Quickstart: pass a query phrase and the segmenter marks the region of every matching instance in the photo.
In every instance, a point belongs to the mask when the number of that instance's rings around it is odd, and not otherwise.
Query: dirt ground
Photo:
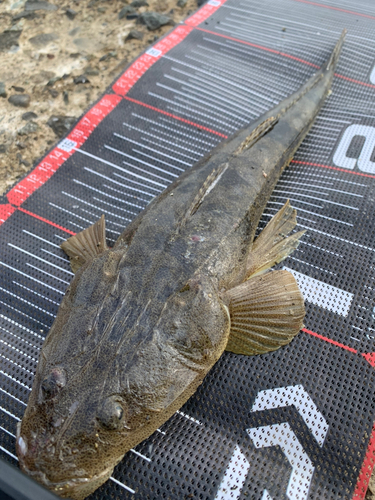
[[[34,166],[35,162],[42,156],[67,132],[78,117],[87,110],[130,62],[149,45],[170,30],[173,24],[179,22],[197,9],[197,0],[98,0],[50,0],[46,1],[30,0],[0,0],[0,195]],[[139,22],[143,12],[155,12],[171,19],[166,25],[154,30]]]
[[[132,0],[50,0],[46,1],[28,0],[0,0],[0,195],[34,166],[35,162],[40,158],[69,130],[72,125],[97,99],[130,62],[149,45],[170,30],[172,26],[194,12],[203,1],[193,0],[136,0],[139,5],[131,6]],[[155,12],[171,18],[168,24],[153,30],[138,21],[143,12]],[[375,477],[373,474],[365,500],[375,500]]]

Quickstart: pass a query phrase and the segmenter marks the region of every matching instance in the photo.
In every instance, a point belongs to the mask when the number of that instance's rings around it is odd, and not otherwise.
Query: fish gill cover
[[[288,0],[257,2],[253,0],[212,0],[137,59],[62,141],[30,173],[4,196],[0,208],[1,281],[0,346],[0,455],[15,465],[15,429],[25,410],[39,352],[72,275],[68,260],[58,246],[69,236],[84,229],[105,213],[109,243],[113,244],[124,227],[163,189],[219,142],[294,92],[326,59],[344,27],[348,32],[331,94],[308,135],[278,183],[262,217],[260,230],[289,198],[298,212],[298,230],[308,230],[298,249],[280,267],[292,271],[306,300],[305,328],[290,345],[274,353],[252,357],[224,353],[195,394],[161,429],[126,455],[109,480],[91,498],[251,499],[363,499],[373,465],[374,390],[375,385],[374,240],[375,122],[374,114],[375,62],[372,44],[375,28],[375,8],[369,0],[356,2]]]

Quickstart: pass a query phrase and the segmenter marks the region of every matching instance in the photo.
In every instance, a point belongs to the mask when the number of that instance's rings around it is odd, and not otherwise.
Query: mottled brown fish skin
[[[310,128],[329,91],[342,39],[330,59],[301,89],[251,125],[220,145],[172,184],[133,221],[119,238],[115,246],[86,261],[76,274],[64,297],[55,321],[44,343],[27,409],[18,430],[17,448],[21,469],[61,496],[81,500],[103,483],[126,452],[150,435],[185,403],[226,348],[230,332],[229,299],[225,292],[246,280],[248,258],[258,221],[279,177]],[[264,130],[255,141],[250,135],[266,119]]]

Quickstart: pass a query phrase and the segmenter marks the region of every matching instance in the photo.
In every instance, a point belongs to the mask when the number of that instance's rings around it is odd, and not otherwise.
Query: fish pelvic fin
[[[305,313],[304,302],[302,295],[292,274],[287,271],[273,271],[261,276],[256,276],[226,292],[226,299],[229,303],[229,310],[231,322],[230,332],[226,350],[238,354],[250,355],[261,354],[276,350],[290,342],[298,333],[302,327]]]
[[[74,273],[87,261],[95,257],[108,249],[105,236],[105,218],[103,214],[102,217],[94,224],[88,228],[67,239],[65,242],[60,245],[62,249],[70,258],[71,267]]]
[[[280,211],[274,216],[254,242],[248,257],[246,268],[247,270],[245,280],[261,274],[268,270],[273,266],[283,260],[288,256],[298,247],[299,241],[306,231],[301,231],[288,236],[289,233],[293,230],[296,225],[296,210],[292,208],[288,200]]]

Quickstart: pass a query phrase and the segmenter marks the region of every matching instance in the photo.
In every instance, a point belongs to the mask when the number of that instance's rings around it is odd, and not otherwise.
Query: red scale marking
[[[185,24],[191,26],[196,27],[203,22],[209,17],[215,13],[227,0],[218,0],[213,2],[208,1],[205,5],[194,14],[190,17],[185,20]]]
[[[34,170],[8,192],[7,197],[9,202],[18,207],[32,194],[43,185],[74,152],[74,148],[69,152],[63,150],[56,146],[34,169]],[[116,95],[106,95],[92,108],[86,114],[73,129],[66,138],[76,143],[75,148],[80,147],[97,126],[114,108],[122,99]]]
[[[201,125],[181,117],[176,115],[160,109],[132,98],[125,96],[124,95],[124,99],[128,100],[137,104],[165,115],[193,126],[198,128],[199,129],[207,131],[211,133],[219,136],[225,139],[229,137],[228,136],[219,132]]]
[[[132,64],[115,83],[112,88],[116,93],[124,97],[134,85],[152,65],[171,49],[180,43],[193,29],[192,27],[184,25],[180,25],[162,40],[149,49]]]
[[[296,163],[304,165],[308,165],[323,168],[335,170],[347,173],[349,174],[362,176],[364,177],[375,178],[375,175],[367,174],[359,172],[355,172],[350,170],[344,169],[337,167],[322,164],[311,162],[307,162],[296,160],[292,160],[291,163]]]
[[[16,208],[9,204],[2,204],[4,205],[0,205],[0,225],[4,222],[13,214],[16,209]]]
[[[294,0],[294,1],[324,8],[332,10],[334,10],[354,15],[368,18],[373,19],[375,19],[375,16],[373,16],[352,11],[345,9],[340,8],[326,5],[306,0]]]
[[[76,234],[76,233],[47,219],[29,211],[24,209],[20,207],[18,207],[18,210],[46,223],[55,227],[68,233],[73,236]],[[16,210],[15,207],[14,210]]]

